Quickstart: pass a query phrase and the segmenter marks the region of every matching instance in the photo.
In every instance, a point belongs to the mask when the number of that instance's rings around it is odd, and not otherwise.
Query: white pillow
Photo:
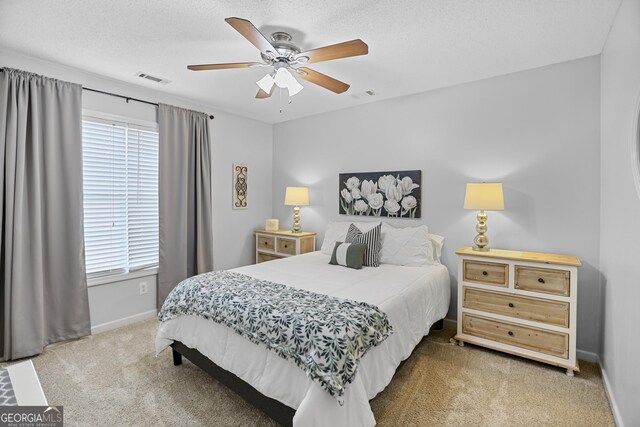
[[[429,233],[429,238],[431,242],[432,246],[433,252],[432,262],[437,263],[441,263],[441,259],[442,249],[445,239],[443,236],[441,236]]]
[[[363,222],[343,221],[330,221],[327,226],[321,248],[321,252],[327,255],[332,255],[333,250],[337,241],[345,242],[346,235],[350,225],[353,224],[364,233],[372,229],[380,223],[380,221]]]
[[[382,263],[406,266],[422,266],[433,262],[433,247],[429,235],[428,228],[425,224],[417,227],[396,228],[383,222],[382,231],[382,246],[380,254],[380,262]]]

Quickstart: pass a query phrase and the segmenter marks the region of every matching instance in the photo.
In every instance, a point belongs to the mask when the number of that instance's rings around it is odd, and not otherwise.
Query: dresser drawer
[[[507,287],[508,285],[508,264],[464,260],[463,267],[463,275],[465,281]]]
[[[271,250],[272,252],[275,248],[275,238],[272,236],[260,236],[259,234],[257,242],[257,249]]]
[[[463,300],[463,307],[512,317],[516,318],[544,323],[569,328],[569,302],[555,301],[544,299],[522,296],[467,287],[462,288],[464,293]]]
[[[277,240],[277,251],[284,254],[295,255],[296,253],[296,240],[294,239],[280,238],[280,236]]]
[[[462,332],[465,334],[518,347],[537,352],[566,359],[569,354],[569,338],[568,334],[545,330],[487,318],[466,313],[463,313],[462,320]]]
[[[544,293],[563,296],[570,296],[570,272],[565,270],[548,269],[533,267],[528,267],[515,265],[515,288],[517,289]]]

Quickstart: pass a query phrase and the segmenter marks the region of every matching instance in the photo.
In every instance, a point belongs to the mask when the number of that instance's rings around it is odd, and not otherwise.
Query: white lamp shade
[[[281,88],[286,88],[289,86],[290,80],[294,78],[286,68],[279,68],[276,72],[274,79],[276,85]]]
[[[304,206],[309,205],[308,187],[287,187],[285,197],[285,205],[290,206]]]
[[[301,91],[303,87],[291,73],[285,68],[279,68],[276,72],[274,80],[275,84],[279,87],[288,89],[290,97],[294,95]]]
[[[464,204],[464,209],[475,210],[504,210],[504,200],[502,183],[468,183],[466,189]]]
[[[257,82],[256,83],[260,88],[262,90],[268,94],[270,93],[273,86],[275,82],[271,75],[267,74],[261,79]]]
[[[300,92],[303,88],[303,87],[292,75],[292,81],[288,87],[288,91],[290,96],[293,96]]]

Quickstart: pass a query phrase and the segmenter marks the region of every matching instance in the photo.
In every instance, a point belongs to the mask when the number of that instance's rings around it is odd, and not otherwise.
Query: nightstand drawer
[[[474,282],[491,285],[506,287],[508,286],[508,264],[464,260],[463,270],[464,268],[464,280],[470,282]]]
[[[486,312],[498,314],[511,317],[554,325],[567,328],[569,327],[569,303],[565,302],[522,296],[467,287],[464,287],[463,307]]]
[[[515,289],[524,290],[551,294],[555,295],[566,296],[570,296],[570,272],[565,270],[548,269],[515,265]]]
[[[278,247],[277,251],[281,253],[292,255],[296,255],[296,240],[294,239],[290,239],[278,237],[277,242]]]
[[[258,252],[257,255],[257,263],[258,263],[275,260],[277,259],[281,259],[282,257],[276,255]]]
[[[530,327],[473,315],[467,313],[463,313],[462,320],[462,332],[465,334],[501,343],[514,346],[549,355],[566,359],[569,355],[569,335],[562,333]]]
[[[256,248],[259,249],[270,250],[271,251],[275,250],[275,238],[271,236],[258,236],[257,243],[258,247]]]

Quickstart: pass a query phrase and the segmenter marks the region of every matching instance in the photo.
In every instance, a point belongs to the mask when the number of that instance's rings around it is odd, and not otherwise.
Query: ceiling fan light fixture
[[[289,71],[285,68],[279,68],[276,72],[274,79],[276,85],[281,88],[287,88],[289,85],[292,78],[293,78]]]
[[[293,96],[300,92],[304,87],[292,76],[292,81],[287,88],[289,93],[289,96]]]
[[[288,89],[290,96],[293,96],[301,91],[304,88],[290,72],[289,70],[283,67],[278,69],[274,78],[275,84],[279,87]]]
[[[266,74],[263,78],[256,82],[260,89],[264,91],[266,94],[270,93],[275,82],[273,78],[270,74]]]

